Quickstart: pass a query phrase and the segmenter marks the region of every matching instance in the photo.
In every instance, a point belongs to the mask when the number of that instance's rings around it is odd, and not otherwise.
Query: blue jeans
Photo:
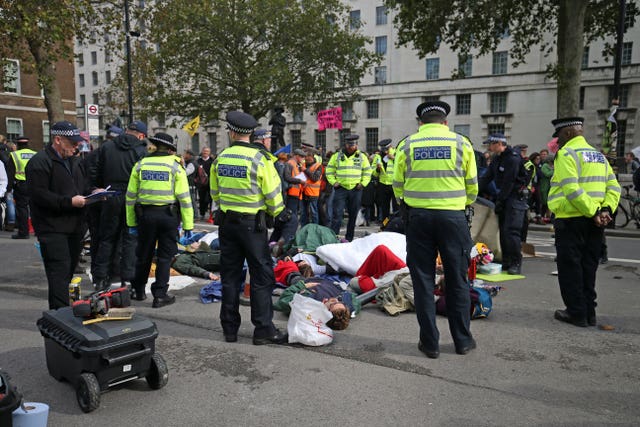
[[[345,207],[348,209],[348,222],[345,235],[345,239],[349,241],[353,241],[356,218],[361,205],[362,195],[362,191],[355,188],[351,190],[348,190],[342,187],[338,187],[334,191],[332,227],[331,228],[337,235],[339,234]]]
[[[15,223],[16,219],[16,215],[15,204],[13,197],[13,192],[7,192],[5,196],[6,196],[6,203],[7,207],[6,214],[6,223]]]
[[[303,198],[303,206],[301,216],[301,227],[307,224],[310,222],[314,224],[319,224],[318,215],[318,198]]]

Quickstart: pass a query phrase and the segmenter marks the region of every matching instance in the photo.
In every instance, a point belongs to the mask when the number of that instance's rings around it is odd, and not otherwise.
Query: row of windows
[[[24,135],[23,122],[22,118],[6,118],[6,127],[7,131],[6,136],[9,141],[15,142],[20,136]],[[49,121],[42,121],[43,142],[46,144],[50,141],[49,128]]]
[[[361,10],[352,10],[349,17],[350,19],[350,26],[351,30],[356,30],[362,25],[361,16]],[[376,25],[387,25],[387,10],[386,6],[380,6],[376,8],[376,14],[375,18],[376,22]]]
[[[508,65],[508,52],[506,51],[493,52],[492,65],[492,75],[501,75],[507,73]],[[439,79],[440,58],[426,58],[426,80],[435,80]],[[470,77],[473,75],[472,66],[472,56],[461,56],[458,60],[458,70],[462,77]]]
[[[98,55],[97,51],[91,51],[90,54],[91,65],[97,65],[98,63]],[[77,58],[78,66],[80,67],[84,66],[85,62],[84,57],[84,53],[82,52],[78,54],[77,53]],[[108,63],[112,61],[112,56],[109,51],[105,51],[104,56],[105,54],[105,60],[104,58],[105,63]]]
[[[94,86],[98,86],[99,84],[98,72],[96,71],[95,71],[91,73],[92,79],[92,85]],[[111,70],[106,70],[105,73],[105,82],[106,84],[110,84],[112,80],[111,74]],[[78,81],[79,87],[85,87],[85,75],[83,74],[79,74],[79,77]]]

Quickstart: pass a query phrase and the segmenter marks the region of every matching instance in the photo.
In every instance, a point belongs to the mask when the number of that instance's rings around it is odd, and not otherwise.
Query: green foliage
[[[180,0],[167,0],[150,5],[145,12],[147,30],[141,37],[147,41],[148,50],[136,49],[133,70],[137,110],[152,115],[162,112],[189,117],[202,114],[207,121],[216,119],[227,109],[240,109],[259,117],[265,116],[274,106],[280,105],[290,109],[310,106],[319,102],[330,103],[353,97],[363,75],[381,59],[365,47],[370,41],[359,33],[349,31],[348,10],[339,0],[198,0],[187,2]]]

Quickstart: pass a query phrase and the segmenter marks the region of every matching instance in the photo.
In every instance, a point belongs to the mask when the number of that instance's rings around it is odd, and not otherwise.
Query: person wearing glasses
[[[50,129],[51,141],[44,149],[33,156],[26,166],[26,176],[30,201],[32,224],[40,244],[40,248],[48,283],[49,309],[56,309],[69,305],[68,285],[77,265],[82,245],[82,224],[84,217],[85,195],[89,193],[89,183],[81,157],[75,156],[78,144],[83,140],[77,127],[70,122],[62,121],[53,124]]]

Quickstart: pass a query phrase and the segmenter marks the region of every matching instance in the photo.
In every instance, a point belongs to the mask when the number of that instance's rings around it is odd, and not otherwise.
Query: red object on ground
[[[210,212],[210,215],[207,221],[207,223],[212,224],[214,224],[213,216],[213,212]]]
[[[374,278],[378,278],[390,271],[400,269],[406,267],[406,263],[404,262],[392,252],[389,248],[384,245],[379,245],[372,251],[361,266],[356,273],[356,276],[370,276]]]
[[[469,280],[475,280],[476,278],[477,266],[476,259],[474,258],[472,258],[469,267],[468,272],[468,276]]]
[[[299,271],[298,267],[296,263],[292,261],[288,261],[278,260],[277,264],[274,269],[274,273],[276,282],[281,284],[285,286],[289,285],[286,280],[288,275],[293,272],[297,272]]]
[[[35,233],[34,229],[32,225],[31,218],[29,218],[28,221],[28,229],[30,234],[35,234]]]

